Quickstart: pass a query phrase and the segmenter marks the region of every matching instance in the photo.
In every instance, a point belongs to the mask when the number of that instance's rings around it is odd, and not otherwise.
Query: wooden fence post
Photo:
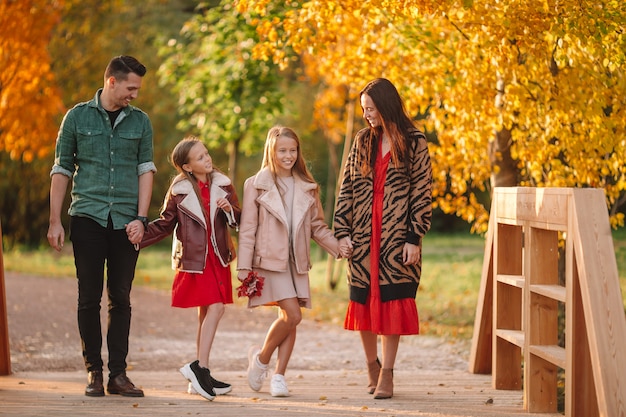
[[[7,375],[11,374],[11,363],[10,352],[9,337],[7,313],[6,302],[6,296],[4,274],[4,270],[2,246],[2,234],[1,223],[0,226],[0,375]]]

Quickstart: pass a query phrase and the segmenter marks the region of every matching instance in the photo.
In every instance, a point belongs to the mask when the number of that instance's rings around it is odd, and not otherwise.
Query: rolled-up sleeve
[[[140,176],[148,172],[152,172],[156,173],[157,169],[155,165],[152,161],[144,163],[138,165],[137,171],[137,175]]]
[[[76,137],[74,120],[71,111],[68,111],[64,117],[59,130],[55,146],[55,157],[53,166],[50,172],[50,176],[57,174],[61,174],[71,178],[75,171]]]
[[[142,132],[142,136],[139,148],[137,172],[137,175],[140,176],[148,172],[152,172],[156,173],[157,169],[153,161],[154,156],[153,137],[153,128],[150,119],[146,116],[144,119]]]

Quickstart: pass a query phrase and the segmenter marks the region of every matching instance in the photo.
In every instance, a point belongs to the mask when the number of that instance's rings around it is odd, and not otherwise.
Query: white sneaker
[[[271,380],[270,390],[270,394],[274,397],[286,397],[290,396],[290,395],[284,375],[274,374]]]
[[[197,395],[198,393],[193,386],[193,385],[190,381],[188,384],[187,393],[193,395]]]
[[[258,346],[252,346],[249,350],[248,355],[248,359],[249,363],[247,372],[248,380],[249,385],[251,389],[258,392],[261,388],[264,380],[267,376],[268,369],[268,365],[261,364],[258,358],[259,357],[260,349]]]

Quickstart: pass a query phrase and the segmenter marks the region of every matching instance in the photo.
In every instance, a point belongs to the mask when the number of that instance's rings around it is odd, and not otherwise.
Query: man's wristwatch
[[[137,216],[136,219],[141,221],[144,227],[144,230],[147,230],[148,226],[149,220],[147,217],[143,216]]]

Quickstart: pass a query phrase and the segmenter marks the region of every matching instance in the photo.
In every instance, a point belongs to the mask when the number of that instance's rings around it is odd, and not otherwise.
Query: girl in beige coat
[[[279,315],[269,329],[262,347],[254,346],[249,349],[248,383],[254,391],[259,391],[267,374],[269,361],[277,348],[278,354],[275,371],[271,381],[270,392],[272,396],[290,396],[284,376],[296,339],[296,328],[302,318],[301,307],[311,308],[310,290],[308,272],[311,268],[310,243],[311,238],[334,257],[350,255],[347,244],[340,249],[340,244],[324,221],[317,184],[308,170],[302,155],[298,136],[292,129],[278,126],[270,129],[266,140],[261,170],[254,176],[245,180],[239,236],[238,261],[238,277],[242,282],[251,270],[265,278],[261,296],[250,297],[248,307],[264,305],[279,306]]]

